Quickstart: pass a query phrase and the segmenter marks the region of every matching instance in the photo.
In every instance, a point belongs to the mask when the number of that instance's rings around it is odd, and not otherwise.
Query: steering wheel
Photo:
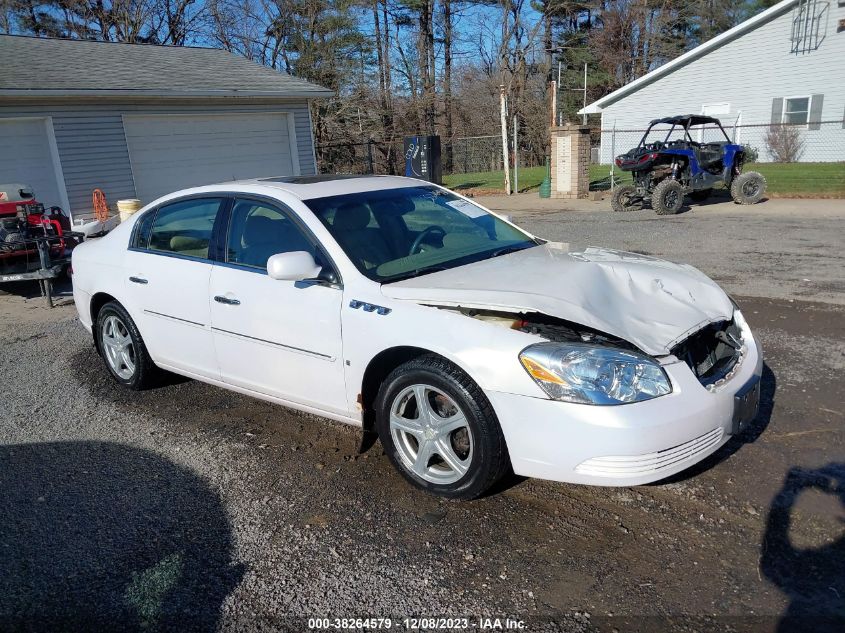
[[[446,231],[441,226],[434,225],[427,228],[420,233],[414,241],[409,250],[409,255],[413,255],[417,253],[426,238],[434,234],[438,234],[441,240],[446,235]]]

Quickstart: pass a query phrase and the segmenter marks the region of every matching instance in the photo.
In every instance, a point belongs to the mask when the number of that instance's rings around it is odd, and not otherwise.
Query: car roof
[[[394,176],[353,175],[316,175],[312,176],[272,177],[243,180],[221,184],[229,189],[242,185],[256,186],[276,190],[283,190],[302,200],[327,197],[352,193],[418,186],[422,185],[429,186],[429,182],[413,178]]]
[[[712,117],[700,115],[686,114],[688,115],[679,115],[655,119],[651,121],[649,125],[651,126],[662,123],[677,125],[681,125],[685,127],[689,125],[703,125],[709,123],[713,123],[720,125],[719,119]]]

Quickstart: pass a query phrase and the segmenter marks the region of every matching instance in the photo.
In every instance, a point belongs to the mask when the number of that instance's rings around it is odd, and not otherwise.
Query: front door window
[[[226,261],[232,263],[264,270],[270,257],[275,254],[299,251],[306,251],[318,261],[317,250],[314,244],[286,214],[277,208],[258,201],[242,201],[238,200],[232,210],[228,235]]]

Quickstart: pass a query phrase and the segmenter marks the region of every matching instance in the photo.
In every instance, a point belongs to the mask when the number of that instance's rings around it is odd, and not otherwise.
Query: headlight
[[[671,385],[663,369],[651,358],[631,351],[573,343],[539,343],[528,347],[519,354],[520,361],[528,373],[551,398],[574,403],[601,405],[615,405],[643,401],[670,393]]]

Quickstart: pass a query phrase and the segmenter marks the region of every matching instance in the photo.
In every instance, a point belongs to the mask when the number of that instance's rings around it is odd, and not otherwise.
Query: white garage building
[[[24,183],[34,188],[38,201],[68,210],[76,221],[93,215],[92,192],[101,188],[112,206],[120,198],[138,198],[145,203],[174,189],[250,177],[316,174],[316,167],[308,100],[332,95],[331,91],[218,49],[124,44],[0,35],[0,183]]]

